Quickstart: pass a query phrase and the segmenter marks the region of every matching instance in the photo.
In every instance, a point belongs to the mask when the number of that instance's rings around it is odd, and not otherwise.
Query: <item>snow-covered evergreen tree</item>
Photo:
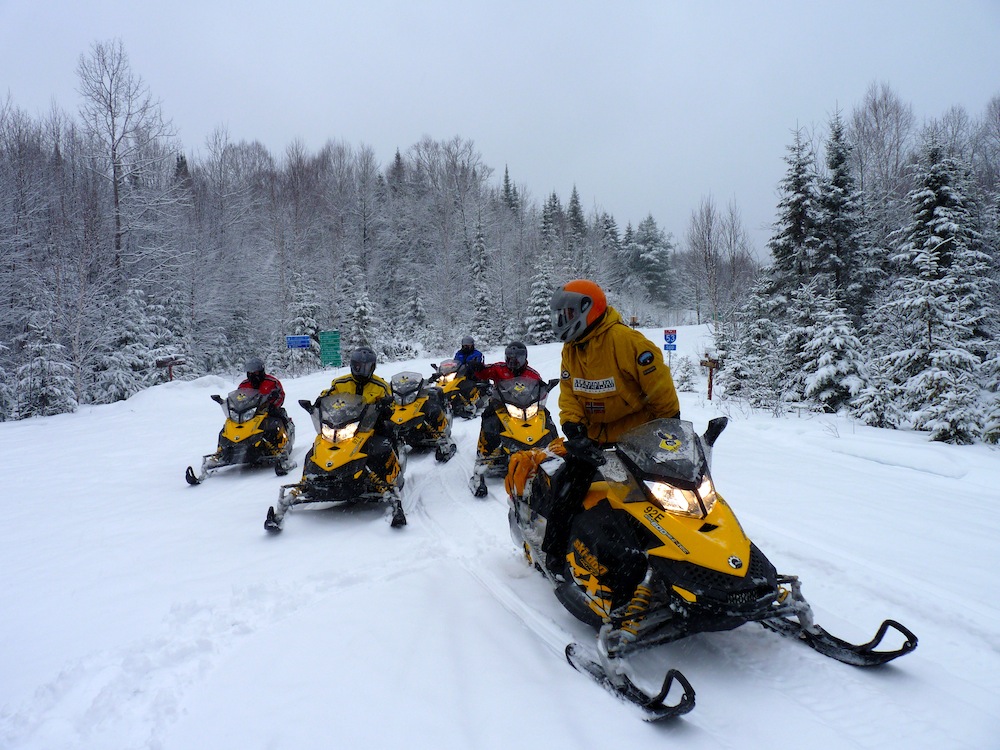
[[[52,317],[44,313],[42,305],[33,305],[36,309],[29,317],[25,333],[18,337],[19,344],[23,347],[22,358],[23,364],[18,367],[16,373],[16,407],[13,414],[17,420],[35,416],[48,416],[75,411],[78,404],[74,389],[73,368],[68,360],[66,348],[54,339],[51,323]]]
[[[974,224],[961,169],[954,159],[944,156],[942,148],[932,137],[925,146],[914,189],[909,196],[913,219],[901,234],[895,259],[900,275],[892,285],[888,304],[905,322],[908,339],[897,342],[897,348],[889,354],[892,379],[901,386],[902,407],[915,429],[930,431],[933,440],[966,444],[981,435],[979,369],[982,362],[977,352],[988,348],[975,334],[985,300],[981,280],[989,258],[980,251],[980,236]]]
[[[6,421],[12,417],[14,413],[16,404],[15,393],[9,375],[4,367],[0,364],[0,422]],[[5,355],[10,349],[0,342],[0,355]]]
[[[472,331],[477,340],[484,343],[496,341],[497,337],[493,320],[494,312],[487,277],[487,251],[485,237],[481,223],[478,223],[472,250],[472,265],[471,274],[472,278],[473,302]]]
[[[776,295],[790,295],[798,286],[811,278],[813,264],[819,240],[816,234],[819,210],[819,193],[813,153],[801,130],[795,130],[794,140],[785,159],[788,169],[779,187],[781,194],[778,206],[779,215],[774,227],[775,231],[768,244],[773,260],[771,268],[771,292]]]
[[[321,308],[318,295],[309,278],[302,273],[293,273],[291,290],[292,296],[289,308],[290,319],[285,326],[286,335],[309,336],[309,348],[305,349],[296,348],[284,350],[281,360],[284,371],[292,375],[299,375],[320,369],[321,365],[321,356],[319,335],[320,327],[318,320]]]
[[[893,385],[887,375],[882,358],[873,355],[863,363],[860,369],[860,378],[863,384],[861,389],[849,405],[853,416],[865,424],[880,428],[895,428],[900,425],[902,417],[893,397]]]
[[[371,310],[371,303],[368,296],[367,291],[362,290],[357,298],[351,315],[348,333],[346,337],[346,344],[345,355],[355,348],[362,346],[369,346],[377,350],[375,342],[375,325]]]
[[[551,326],[551,309],[550,305],[555,286],[552,279],[552,267],[547,254],[543,254],[538,263],[532,277],[531,288],[531,295],[528,315],[525,321],[526,330],[525,343],[532,344],[550,343],[556,340]]]
[[[153,359],[155,341],[146,313],[145,294],[139,289],[131,286],[122,296],[117,307],[109,310],[109,327],[112,332],[97,358],[94,381],[89,389],[89,402],[104,404],[126,399],[155,381],[155,363]]]
[[[727,348],[715,381],[723,398],[744,399],[753,406],[775,409],[780,400],[781,392],[781,363],[779,351],[780,326],[774,321],[774,309],[767,291],[769,282],[766,278],[760,278],[737,315],[741,324],[734,328],[734,335],[727,343]]]
[[[816,334],[819,315],[819,281],[814,279],[794,289],[784,314],[785,322],[779,340],[779,356],[781,363],[783,397],[786,401],[801,402],[806,400],[806,380],[819,354],[808,350],[808,346],[813,340]]]
[[[858,194],[850,166],[850,150],[845,137],[844,126],[838,111],[831,122],[826,149],[827,174],[818,181],[818,195],[815,230],[817,242],[814,273],[821,278],[820,290],[834,295],[856,318],[860,317],[865,301],[861,296],[863,285],[855,280],[856,264],[860,239]]]
[[[682,392],[694,392],[696,388],[698,370],[695,364],[691,358],[687,356],[680,356],[671,366],[671,374],[677,391]]]
[[[823,295],[817,299],[816,318],[812,337],[804,346],[805,398],[818,404],[827,412],[836,413],[848,406],[852,399],[859,394],[864,384],[861,377],[862,362],[862,345],[844,308],[836,307],[837,301],[833,296]]]
[[[650,213],[638,226],[635,233],[635,242],[638,248],[638,266],[640,275],[650,300],[657,304],[665,306],[671,302],[673,287],[673,275],[671,255],[673,248],[671,241],[664,231],[660,229]]]

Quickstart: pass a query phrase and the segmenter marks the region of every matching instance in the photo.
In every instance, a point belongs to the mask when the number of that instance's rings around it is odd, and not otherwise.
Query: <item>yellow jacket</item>
[[[610,306],[603,319],[579,340],[563,344],[559,403],[561,424],[576,422],[586,426],[590,438],[602,444],[614,442],[626,431],[653,419],[678,417],[680,412],[679,401],[670,372],[659,349],[641,333],[624,324],[618,311]]]
[[[330,388],[321,393],[321,397],[333,393],[348,393],[360,395],[368,403],[377,403],[387,398],[391,399],[391,389],[388,383],[380,377],[373,374],[363,386],[349,373],[332,380]]]

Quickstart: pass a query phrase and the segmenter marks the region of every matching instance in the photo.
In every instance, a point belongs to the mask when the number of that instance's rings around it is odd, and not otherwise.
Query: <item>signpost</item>
[[[701,366],[708,368],[708,400],[712,400],[713,384],[713,371],[719,367],[719,361],[713,358],[707,357],[700,361]]]
[[[320,348],[320,353],[321,365],[328,366],[342,367],[341,343],[339,330],[319,332]]]
[[[668,353],[668,357],[667,362],[669,368],[670,365],[671,357],[671,353],[677,350],[677,333],[676,329],[664,329],[664,338],[665,342],[663,347]]]
[[[168,380],[173,381],[172,367],[186,364],[186,360],[178,356],[170,356],[158,359],[155,362],[156,367],[161,368],[167,367],[168,373]]]

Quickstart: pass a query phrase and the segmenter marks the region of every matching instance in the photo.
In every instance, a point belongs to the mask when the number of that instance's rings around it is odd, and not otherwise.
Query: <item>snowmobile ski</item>
[[[893,620],[884,620],[872,641],[862,644],[853,644],[830,634],[821,627],[814,624],[807,628],[794,620],[780,617],[761,621],[764,627],[783,636],[797,638],[819,653],[841,662],[855,666],[869,667],[884,664],[915,649],[919,640],[908,628]],[[906,641],[896,650],[875,651],[891,627],[903,635]]]
[[[188,466],[185,473],[185,479],[189,485],[195,486],[201,483],[202,478],[198,477],[194,472],[193,467]]]
[[[613,676],[597,661],[585,654],[579,644],[571,643],[566,646],[565,655],[570,665],[580,672],[588,675],[604,688],[623,701],[636,706],[641,710],[646,721],[657,721],[673,718],[690,712],[695,707],[695,692],[691,684],[681,672],[675,669],[670,669],[665,676],[661,689],[655,696],[650,696],[640,689],[625,675]],[[675,682],[679,683],[683,692],[677,703],[671,705],[664,702]]]
[[[282,529],[281,523],[282,519],[277,517],[273,505],[268,510],[264,525],[265,530],[271,533],[279,533]]]

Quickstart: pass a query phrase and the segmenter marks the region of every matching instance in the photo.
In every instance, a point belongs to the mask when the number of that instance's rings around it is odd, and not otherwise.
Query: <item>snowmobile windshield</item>
[[[705,517],[714,506],[716,495],[700,440],[691,423],[677,419],[660,419],[641,425],[622,436],[616,446],[617,453],[643,486],[648,499],[669,512],[698,517]]]
[[[423,376],[416,372],[407,371],[396,374],[392,376],[390,385],[396,403],[400,405],[406,405],[411,404],[418,398],[424,380]]]
[[[346,393],[335,393],[320,397],[315,413],[319,415],[320,428],[318,433],[325,439],[334,443],[352,439],[358,431],[361,418],[368,404],[361,395]]]
[[[228,419],[239,424],[248,422],[256,416],[258,409],[265,403],[264,398],[257,390],[241,388],[229,393],[223,407]]]
[[[453,359],[442,361],[438,369],[441,376],[438,381],[445,383],[453,381],[457,376],[457,372],[459,368],[459,363]]]
[[[539,409],[544,408],[548,390],[545,382],[540,380],[522,377],[518,377],[498,382],[497,387],[498,394],[512,418],[526,421],[531,419],[538,413]]]

